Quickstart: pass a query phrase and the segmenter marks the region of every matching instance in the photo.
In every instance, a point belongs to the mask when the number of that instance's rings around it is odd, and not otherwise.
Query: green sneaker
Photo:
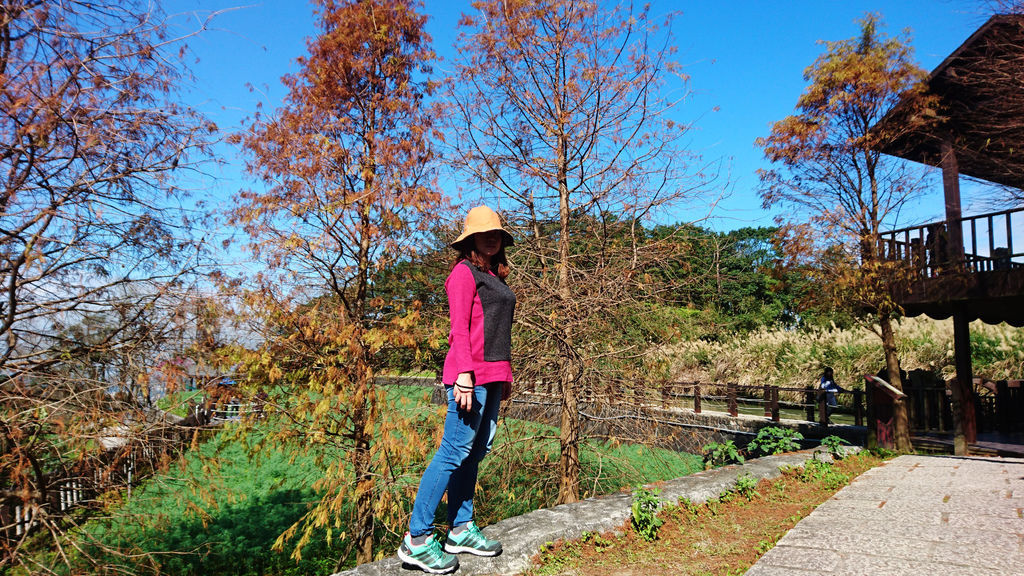
[[[435,534],[431,534],[423,545],[419,546],[412,545],[410,535],[406,533],[397,552],[398,557],[404,562],[415,566],[431,574],[444,574],[456,570],[459,566],[458,558],[445,552]]]
[[[457,536],[449,532],[444,548],[445,551],[454,554],[465,552],[480,556],[496,556],[502,552],[502,544],[495,540],[488,539],[471,520]]]

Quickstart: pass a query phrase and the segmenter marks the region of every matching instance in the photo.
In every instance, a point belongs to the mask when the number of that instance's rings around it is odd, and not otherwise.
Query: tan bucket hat
[[[454,248],[475,233],[496,230],[500,230],[503,234],[503,246],[510,246],[514,244],[513,237],[506,229],[502,227],[499,215],[488,207],[483,205],[472,208],[467,215],[463,231],[455,241],[449,245]]]

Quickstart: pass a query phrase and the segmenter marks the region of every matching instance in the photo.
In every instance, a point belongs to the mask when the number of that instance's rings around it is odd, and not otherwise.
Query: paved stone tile
[[[989,576],[1024,573],[1024,459],[932,457],[931,456],[899,456],[883,466],[868,471],[806,517],[746,573],[755,576],[784,576],[802,574],[793,570],[808,570],[828,576],[892,575]]]
[[[795,528],[785,535],[776,546],[784,544],[795,547],[816,548],[840,553],[855,554],[859,551],[866,552],[878,549],[879,540],[877,534],[855,533],[845,532],[841,534],[817,533],[810,537],[800,533]],[[892,538],[886,542],[885,552],[888,557],[916,560],[920,558],[923,551],[930,551],[941,544],[933,541],[905,538],[900,539]]]
[[[842,560],[840,552],[832,550],[825,550],[818,548],[813,548],[783,545],[779,543],[760,558],[757,564],[764,563],[773,566],[789,568],[797,568],[803,570],[809,570],[819,573],[827,573],[832,571]]]
[[[832,571],[827,574],[838,576],[968,576],[1007,576],[998,570],[981,569],[971,566],[934,562],[923,560],[915,561],[878,555],[879,556],[863,554],[847,558]]]
[[[979,527],[989,530],[1012,533],[1017,532],[1024,533],[1024,520],[1017,518],[1012,518],[971,514],[950,514],[946,523],[952,529]]]
[[[768,565],[769,564],[756,564],[745,573],[745,576],[801,576],[818,575],[821,573],[811,570],[806,570],[802,569]]]
[[[891,497],[893,490],[893,486],[876,486],[865,484],[851,484],[835,494],[833,498],[839,500],[885,500]]]
[[[968,545],[960,543],[949,544],[939,543],[930,549],[927,557],[930,561],[951,564],[961,564],[983,569],[995,570],[1000,571],[1004,574],[1017,574],[1024,573],[1024,553],[1019,552],[1019,546],[1008,547],[990,543],[976,543]]]

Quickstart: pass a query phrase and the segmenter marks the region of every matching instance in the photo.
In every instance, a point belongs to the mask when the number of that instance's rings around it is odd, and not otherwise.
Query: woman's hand
[[[464,372],[459,374],[454,386],[454,397],[457,407],[468,412],[472,409],[474,397],[474,376],[472,372]]]

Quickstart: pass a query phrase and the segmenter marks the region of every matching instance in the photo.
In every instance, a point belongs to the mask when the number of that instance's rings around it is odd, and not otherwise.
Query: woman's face
[[[492,230],[490,231],[474,233],[474,240],[476,252],[486,258],[491,259],[499,252],[502,246],[502,232],[499,230]]]

